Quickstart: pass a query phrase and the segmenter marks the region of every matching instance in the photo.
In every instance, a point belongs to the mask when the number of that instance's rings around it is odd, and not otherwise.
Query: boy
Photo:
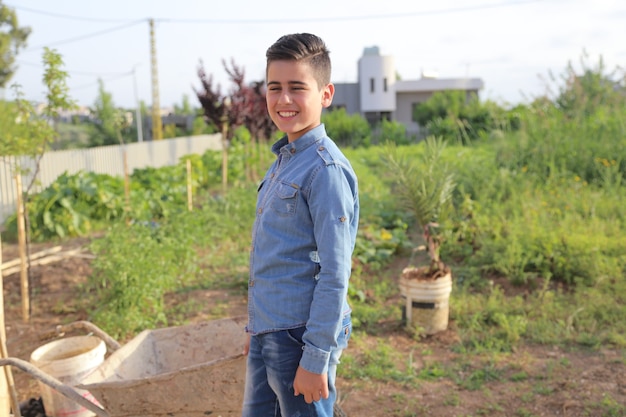
[[[359,207],[357,178],[349,162],[327,134],[321,120],[322,109],[331,105],[335,87],[330,82],[331,65],[328,51],[323,41],[315,35],[302,33],[282,36],[268,49],[266,74],[268,111],[277,128],[286,135],[271,147],[277,158],[266,174],[258,190],[256,216],[253,228],[250,261],[248,324],[246,329],[251,337],[243,352],[248,355],[243,411],[243,417],[332,417],[336,395],[335,384],[336,368],[342,351],[347,345],[351,332],[350,309],[347,302],[348,283],[351,272],[351,261],[359,219]]]

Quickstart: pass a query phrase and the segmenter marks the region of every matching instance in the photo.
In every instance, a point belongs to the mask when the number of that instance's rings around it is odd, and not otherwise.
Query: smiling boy
[[[267,87],[266,101],[270,117],[284,136],[271,147],[277,158],[267,172],[258,189],[255,221],[253,226],[248,295],[248,331],[250,338],[243,352],[248,355],[243,417],[332,416],[336,398],[335,379],[340,356],[347,345],[351,330],[350,308],[347,301],[348,284],[351,272],[351,262],[359,220],[359,206],[357,178],[348,160],[327,134],[321,119],[322,110],[331,105],[335,86],[330,82],[331,66],[328,49],[320,38],[312,34],[300,33],[282,36],[267,51],[266,83]]]

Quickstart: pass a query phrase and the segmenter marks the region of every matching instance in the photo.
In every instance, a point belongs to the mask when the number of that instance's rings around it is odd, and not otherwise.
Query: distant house
[[[450,90],[464,91],[469,95],[478,93],[484,86],[482,79],[478,78],[441,78],[423,73],[420,79],[414,80],[398,80],[393,56],[381,56],[378,47],[365,48],[363,54],[358,63],[358,83],[335,83],[335,93],[330,110],[337,108],[344,108],[348,114],[358,113],[373,124],[385,119],[399,122],[405,125],[408,133],[419,133],[419,127],[413,117],[415,107],[429,98],[436,92]]]

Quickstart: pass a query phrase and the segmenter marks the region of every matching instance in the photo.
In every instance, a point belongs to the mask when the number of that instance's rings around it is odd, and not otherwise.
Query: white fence
[[[74,174],[80,171],[100,173],[115,176],[124,176],[123,155],[123,145],[114,145],[85,149],[49,152],[44,155],[40,163],[40,169],[33,192],[37,192],[45,188],[63,173]],[[137,143],[126,144],[128,169],[132,173],[134,169],[149,167],[157,168],[178,163],[181,157],[190,154],[201,154],[210,149],[217,151],[221,150],[221,134],[212,134]],[[22,183],[24,188],[31,182],[36,162],[30,157],[0,157],[0,225],[16,210],[16,185],[15,176],[17,167],[21,167],[26,173],[22,174]]]

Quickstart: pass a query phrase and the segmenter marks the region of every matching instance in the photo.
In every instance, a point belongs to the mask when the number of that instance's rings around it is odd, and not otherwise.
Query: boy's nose
[[[279,100],[279,102],[280,104],[291,103],[291,98],[288,92],[284,92],[280,95]]]

